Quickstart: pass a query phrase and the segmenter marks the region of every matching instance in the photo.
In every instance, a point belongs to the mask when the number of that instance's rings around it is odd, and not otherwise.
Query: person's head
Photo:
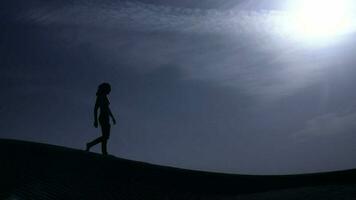
[[[99,85],[98,88],[96,95],[99,96],[104,95],[108,95],[110,93],[111,89],[111,87],[109,83],[103,83]]]

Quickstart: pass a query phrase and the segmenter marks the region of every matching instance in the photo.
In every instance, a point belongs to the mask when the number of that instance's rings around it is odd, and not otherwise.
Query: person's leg
[[[110,124],[106,124],[102,126],[102,135],[103,133],[102,139],[103,137],[102,142],[102,153],[103,155],[107,155],[108,154],[107,149],[107,144],[110,134]]]
[[[108,155],[107,148],[107,139],[103,139],[102,144],[102,154],[104,155]]]
[[[88,143],[87,143],[86,147],[86,151],[89,151],[92,146],[94,146],[99,143],[103,141],[103,137],[101,137],[103,136],[99,137],[92,141]]]

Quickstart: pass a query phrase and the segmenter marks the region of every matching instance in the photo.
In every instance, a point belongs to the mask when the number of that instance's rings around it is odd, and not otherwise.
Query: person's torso
[[[108,118],[109,116],[109,105],[110,103],[107,97],[105,95],[104,97],[100,97],[100,99],[98,96],[98,101],[100,110],[100,114],[99,117],[102,118]]]

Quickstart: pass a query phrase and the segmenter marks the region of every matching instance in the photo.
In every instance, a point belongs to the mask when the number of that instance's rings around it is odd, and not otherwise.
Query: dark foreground
[[[106,156],[50,145],[11,140],[0,140],[0,199],[11,200],[43,199],[90,200],[119,199],[123,200],[136,199],[153,200],[166,199],[235,199],[248,200],[311,199],[316,200],[320,199],[351,200],[356,199],[356,170],[352,170],[335,172],[303,175],[273,176],[232,175],[194,171],[158,166],[116,158],[111,156]]]

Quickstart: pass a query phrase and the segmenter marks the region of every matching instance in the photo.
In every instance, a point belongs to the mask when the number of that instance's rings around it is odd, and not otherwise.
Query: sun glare
[[[315,40],[322,40],[348,33],[354,30],[355,19],[353,19],[353,9],[352,0],[300,0],[298,1],[294,1],[289,7],[288,21],[288,25],[295,35],[300,38]]]

